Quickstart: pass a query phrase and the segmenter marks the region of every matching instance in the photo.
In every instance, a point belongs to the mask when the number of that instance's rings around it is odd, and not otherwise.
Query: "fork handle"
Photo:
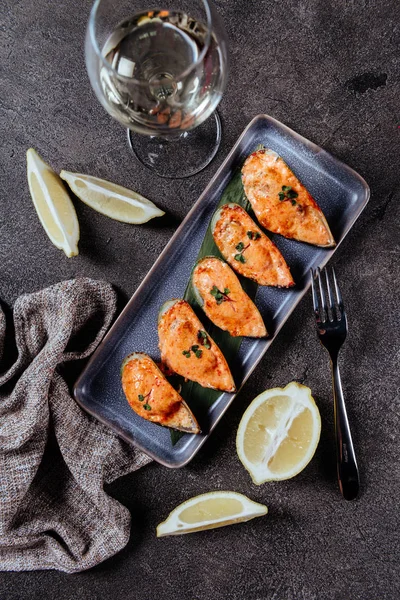
[[[337,458],[337,471],[339,487],[343,497],[347,500],[351,500],[355,499],[359,491],[359,473],[349,424],[343,394],[337,356],[332,356],[332,363],[333,388],[334,398],[334,411],[336,442]]]

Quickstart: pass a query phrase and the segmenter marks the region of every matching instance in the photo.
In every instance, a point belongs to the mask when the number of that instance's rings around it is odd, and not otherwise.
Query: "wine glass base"
[[[216,110],[206,121],[191,131],[185,131],[173,138],[162,138],[154,136],[148,136],[137,134],[128,129],[128,140],[133,153],[140,163],[159,176],[164,178],[177,179],[189,177],[202,171],[212,160],[216,154],[221,140],[221,120]]]

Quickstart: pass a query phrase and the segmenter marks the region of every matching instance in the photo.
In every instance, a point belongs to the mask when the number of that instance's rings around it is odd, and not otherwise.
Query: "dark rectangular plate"
[[[182,467],[194,457],[233,400],[236,394],[222,393],[212,406],[203,410],[208,414],[200,415],[202,424],[208,424],[201,435],[184,434],[176,444],[172,445],[170,431],[142,419],[129,407],[122,390],[120,380],[120,368],[123,358],[132,352],[146,352],[155,360],[159,359],[157,327],[157,315],[160,307],[166,300],[183,296],[211,217],[223,191],[236,169],[240,168],[246,157],[260,144],[277,152],[286,162],[315,198],[325,215],[338,246],[343,240],[369,200],[369,187],[358,174],[323,150],[272,118],[265,115],[259,115],[251,121],[216,174],[186,217],[91,359],[75,386],[75,397],[81,407],[110,427],[125,440],[134,444],[163,465],[170,467]],[[258,288],[256,303],[264,319],[270,335],[268,339],[245,339],[240,348],[234,367],[236,383],[239,391],[270,346],[287,319],[310,286],[310,269],[326,264],[336,249],[323,249],[283,238],[278,235],[270,235],[289,265],[296,284],[295,289],[285,290],[263,287]]]

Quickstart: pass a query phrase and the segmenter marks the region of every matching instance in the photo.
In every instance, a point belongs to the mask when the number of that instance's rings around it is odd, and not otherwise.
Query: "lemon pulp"
[[[283,388],[276,388],[263,392],[252,402],[244,414],[238,428],[237,437],[237,450],[239,458],[252,477],[254,483],[259,484],[269,480],[277,480],[288,479],[296,475],[306,466],[313,456],[319,441],[321,425],[319,411],[312,397],[310,389],[294,382]]]

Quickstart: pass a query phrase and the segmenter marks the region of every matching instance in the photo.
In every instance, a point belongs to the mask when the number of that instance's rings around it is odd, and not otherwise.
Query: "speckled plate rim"
[[[370,188],[364,179],[350,167],[320,147],[274,118],[264,114],[259,114],[251,120],[238,139],[228,155],[177,229],[133,295],[91,357],[75,384],[73,392],[76,400],[83,410],[87,412],[111,429],[120,437],[129,443],[134,445],[159,463],[169,468],[182,468],[192,460],[211,434],[235,398],[239,393],[279,333],[285,323],[309,289],[311,284],[310,274],[305,281],[302,289],[284,319],[278,322],[274,334],[265,350],[254,361],[239,387],[219,413],[217,418],[211,425],[207,434],[195,436],[198,440],[191,453],[181,462],[172,463],[165,460],[136,441],[131,439],[124,431],[111,423],[99,413],[90,409],[81,398],[86,374],[102,352],[104,347],[114,335],[114,331],[130,309],[136,298],[146,286],[152,277],[159,264],[164,261],[180,236],[187,223],[219,179],[230,168],[234,161],[241,143],[251,129],[260,121],[264,121],[282,130],[288,135],[317,153],[323,153],[329,155],[339,166],[360,183],[365,193],[363,201],[358,204],[351,217],[347,221],[341,237],[337,241],[336,246],[330,250],[325,250],[324,259],[317,261],[313,266],[323,268],[328,262],[343,241],[366,206],[370,198]]]

